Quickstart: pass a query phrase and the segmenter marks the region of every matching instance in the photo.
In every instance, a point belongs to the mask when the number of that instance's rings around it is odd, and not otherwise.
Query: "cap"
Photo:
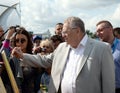
[[[34,35],[33,38],[33,42],[38,39],[38,40],[42,40],[42,37],[37,35]]]

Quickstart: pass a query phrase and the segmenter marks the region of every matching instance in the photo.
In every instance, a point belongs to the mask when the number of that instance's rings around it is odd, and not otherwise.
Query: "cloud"
[[[107,1],[99,0],[74,0],[76,1],[70,0],[37,0],[34,2],[33,0],[29,0],[29,2],[26,0],[21,0],[21,18],[22,22],[21,22],[23,26],[25,26],[28,30],[32,30],[36,32],[35,33],[47,31],[49,28],[52,32],[53,34],[54,28],[56,23],[60,22],[64,22],[64,18],[65,19],[70,16],[77,16],[84,20],[86,27],[86,28],[92,30],[90,31],[95,31],[95,26],[97,22],[103,19],[106,19],[111,21],[115,24],[117,22],[118,18],[120,15],[120,5],[118,5],[120,2],[119,0],[111,0]],[[117,21],[114,21],[115,20]],[[119,24],[119,21],[118,22]]]
[[[102,7],[105,6],[103,7],[108,6],[119,3],[119,0],[112,0],[106,1],[108,0],[104,1],[106,0],[74,0],[76,1],[72,0],[58,0],[60,1],[56,0],[55,1],[57,2],[55,3],[66,9],[66,8],[70,9],[69,8],[73,9],[77,8],[84,9],[89,9],[87,10],[97,7]]]
[[[120,14],[120,4],[118,4],[118,5],[111,18],[113,19],[111,20],[115,20],[112,22],[114,23],[114,27],[118,27],[119,26],[120,28],[120,18],[119,20]]]
[[[120,4],[119,4],[115,11],[113,15],[113,19],[116,20],[120,21],[119,20],[120,14]]]

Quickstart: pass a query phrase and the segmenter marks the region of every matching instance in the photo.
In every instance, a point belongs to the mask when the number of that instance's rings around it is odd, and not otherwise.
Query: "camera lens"
[[[41,48],[41,51],[44,52],[46,51],[46,48]]]

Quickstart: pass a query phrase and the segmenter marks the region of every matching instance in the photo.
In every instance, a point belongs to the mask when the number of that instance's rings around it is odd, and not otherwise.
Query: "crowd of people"
[[[96,34],[99,39],[91,38],[86,34],[85,29],[85,25],[83,21],[78,17],[71,16],[65,19],[64,23],[57,23],[55,27],[55,35],[51,36],[50,38],[44,39],[40,36],[35,35],[31,37],[30,33],[23,27],[19,27],[19,29],[14,28],[16,27],[11,26],[8,31],[5,37],[3,36],[4,32],[3,28],[0,26],[0,40],[1,47],[0,51],[2,52],[4,50],[9,61],[10,66],[12,70],[19,89],[20,93],[41,93],[45,88],[48,93],[120,93],[120,38],[119,34],[120,34],[120,27],[113,28],[112,23],[107,20],[102,20],[96,23]],[[8,75],[4,66],[4,63],[1,56],[0,61],[0,75],[2,79],[7,92],[8,93],[13,93],[13,89],[12,89]]]

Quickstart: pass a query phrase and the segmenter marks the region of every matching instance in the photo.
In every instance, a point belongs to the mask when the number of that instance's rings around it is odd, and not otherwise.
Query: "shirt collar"
[[[84,47],[86,45],[88,38],[87,34],[85,34],[85,35],[82,39],[77,47],[78,48],[75,48],[71,47],[71,49],[75,50],[81,47],[82,45]]]
[[[81,46],[85,46],[88,39],[87,33],[83,38],[78,46],[83,45]]]

